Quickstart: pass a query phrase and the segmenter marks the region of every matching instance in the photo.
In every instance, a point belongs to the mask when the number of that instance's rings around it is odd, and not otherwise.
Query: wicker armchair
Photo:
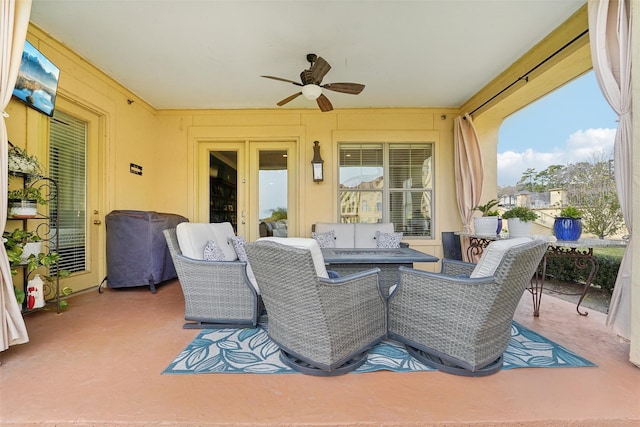
[[[460,276],[466,263],[448,262],[442,265],[447,274],[437,274],[401,267],[399,284],[389,299],[389,337],[404,343],[409,353],[425,364],[446,372],[460,375],[479,376],[493,374],[502,368],[503,354],[507,347],[511,336],[511,325],[516,308],[548,246],[548,242],[537,240],[528,240],[504,250],[495,263],[495,272],[491,276],[469,278],[468,273],[473,264],[467,265],[467,276]]]
[[[185,299],[185,320],[190,321],[183,326],[188,329],[195,328],[256,327],[261,309],[261,301],[258,292],[250,282],[247,273],[247,262],[238,261],[208,261],[189,258],[182,254],[177,238],[175,229],[163,230]]]
[[[336,279],[320,278],[314,266],[310,250],[286,245],[272,241],[259,241],[246,245],[246,252],[259,286],[268,316],[268,334],[281,350],[281,360],[293,369],[306,374],[327,376],[340,375],[357,368],[366,360],[367,351],[386,335],[386,323],[385,302],[378,285],[378,268]]]

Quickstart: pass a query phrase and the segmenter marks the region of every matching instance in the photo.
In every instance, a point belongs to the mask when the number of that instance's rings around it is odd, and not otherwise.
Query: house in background
[[[338,97],[334,99],[335,110],[324,113],[300,103],[285,109],[245,107],[240,98],[236,108],[215,109],[193,106],[165,109],[148,102],[112,75],[108,67],[99,68],[68,47],[74,40],[58,40],[46,30],[32,23],[26,38],[60,68],[59,90],[55,110],[75,119],[86,132],[87,192],[85,211],[87,265],[64,282],[76,292],[97,286],[106,273],[104,216],[114,209],[134,209],[178,213],[198,222],[209,222],[211,217],[212,193],[211,157],[222,158],[234,175],[235,187],[229,204],[235,213],[237,233],[252,241],[259,236],[261,179],[260,172],[275,167],[265,159],[278,156],[287,160],[277,167],[286,172],[285,184],[279,189],[286,194],[288,236],[309,236],[312,224],[320,221],[335,222],[342,211],[341,200],[351,199],[340,191],[341,173],[353,166],[345,155],[356,151],[362,158],[358,167],[387,170],[395,149],[402,148],[407,156],[417,150],[431,149],[433,181],[429,188],[418,185],[411,191],[429,194],[431,214],[428,234],[406,237],[413,248],[438,256],[442,256],[440,232],[462,229],[457,207],[454,170],[454,119],[464,113],[471,113],[479,136],[484,163],[484,201],[496,197],[496,161],[498,129],[505,117],[591,69],[586,4],[578,10],[525,54],[497,76],[491,76],[473,96],[454,107],[424,106],[338,108]],[[64,124],[56,115],[51,120],[14,99],[7,107],[9,139],[14,143],[43,158],[49,158],[51,123]],[[400,197],[408,191],[401,186],[382,188],[382,221],[392,220],[392,202],[395,189]],[[312,181],[313,141],[319,141],[324,165],[324,180],[319,183]],[[470,53],[470,70],[493,58],[472,58]],[[397,64],[397,73],[388,79],[402,79],[402,69],[412,64]],[[634,308],[634,326],[640,331],[640,310]],[[194,67],[198,64],[174,64],[169,57],[166,67]],[[260,64],[254,74],[269,73],[268,65]],[[150,85],[154,84],[153,69],[143,79]],[[437,85],[441,82],[415,81],[415,85]],[[141,165],[141,174],[131,173],[131,165]],[[469,44],[469,50],[473,52],[473,40],[456,41]],[[435,270],[438,266],[422,265],[424,269]],[[635,302],[640,298],[636,285]],[[229,57],[239,53],[230,50]]]

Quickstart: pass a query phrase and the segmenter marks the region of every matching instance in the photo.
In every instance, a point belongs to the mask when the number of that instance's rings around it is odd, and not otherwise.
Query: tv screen
[[[31,107],[49,116],[53,116],[59,77],[59,69],[40,52],[29,42],[25,41],[24,49],[17,79],[16,85],[13,91],[13,95]]]

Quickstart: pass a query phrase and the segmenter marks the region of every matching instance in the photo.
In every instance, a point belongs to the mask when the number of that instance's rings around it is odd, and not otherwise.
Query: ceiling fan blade
[[[310,69],[312,78],[314,84],[320,84],[323,78],[328,72],[332,67],[321,57],[317,57]]]
[[[325,112],[333,110],[333,107],[331,103],[327,97],[323,94],[321,94],[317,99],[317,103],[319,107],[322,112]]]
[[[264,75],[260,77],[272,79],[285,82],[291,83],[298,86],[302,86],[304,85],[300,83],[295,81],[283,78],[272,76],[268,76]]]
[[[282,106],[286,104],[301,95],[302,95],[302,92],[298,92],[282,100],[277,103],[278,106]]]
[[[355,83],[329,83],[321,86],[322,88],[338,92],[355,95],[361,93],[365,86],[366,85]]]

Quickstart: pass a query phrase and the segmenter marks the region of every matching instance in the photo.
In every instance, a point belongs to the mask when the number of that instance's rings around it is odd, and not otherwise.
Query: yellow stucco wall
[[[97,154],[97,164],[92,163],[90,168],[97,168],[98,181],[89,208],[90,221],[102,221],[98,239],[100,278],[106,274],[104,216],[114,209],[131,209],[178,213],[198,221],[198,197],[196,193],[198,146],[202,141],[251,141],[290,140],[296,143],[297,204],[292,207],[298,219],[291,229],[291,235],[310,236],[311,226],[316,221],[337,221],[337,144],[341,141],[400,141],[434,141],[435,240],[411,240],[412,247],[441,257],[440,231],[461,229],[456,206],[453,167],[453,120],[459,111],[449,108],[372,109],[337,110],[324,114],[316,109],[302,110],[271,109],[261,110],[156,110],[121,85],[34,26],[30,26],[27,39],[61,69],[56,109],[86,117],[96,136],[90,141]],[[15,99],[9,103],[7,125],[11,141],[43,159],[47,159],[49,118],[36,112]],[[319,141],[325,165],[325,181],[319,184],[312,182],[310,169],[314,140]],[[143,166],[143,176],[130,174],[129,163]],[[74,285],[74,291],[96,286],[97,282]],[[424,265],[425,270],[437,270],[439,265]]]
[[[316,109],[212,110],[156,110],[124,87],[34,26],[29,27],[28,39],[61,69],[57,108],[74,114],[78,111],[87,111],[91,128],[98,129],[93,144],[97,151],[98,184],[89,211],[95,212],[93,220],[101,220],[113,209],[135,209],[179,213],[193,221],[204,220],[201,205],[202,195],[198,196],[199,147],[203,144],[250,141],[292,141],[296,148],[296,199],[289,209],[295,219],[290,226],[290,235],[309,236],[312,224],[318,221],[337,221],[337,143],[344,141],[354,142],[391,141],[434,141],[434,171],[434,240],[410,240],[412,247],[438,256],[442,254],[440,232],[462,229],[455,196],[453,122],[459,111],[472,111],[530,67],[586,28],[583,10],[498,77],[458,110],[449,108],[361,109],[335,110],[324,114]],[[498,130],[504,117],[588,69],[590,65],[587,45],[582,41],[566,55],[558,56],[530,79],[526,85],[520,85],[477,111],[473,116],[479,135],[484,158],[485,176],[483,200],[495,198]],[[46,159],[49,119],[14,100],[10,103],[8,125],[11,141]],[[325,161],[325,181],[319,184],[312,183],[310,165],[315,140],[320,142],[322,155]],[[143,176],[130,174],[129,163],[143,166]],[[101,228],[98,248],[104,248],[105,231]],[[245,191],[246,203],[252,203],[251,191]],[[105,270],[104,254],[100,253],[100,269]],[[247,237],[253,237],[253,230],[246,230]],[[421,266],[432,271],[437,265]]]
[[[165,192],[157,196],[156,209],[181,213],[192,219],[198,219],[195,169],[198,144],[203,141],[229,141],[294,140],[298,147],[297,167],[298,196],[297,205],[292,207],[298,214],[298,221],[290,223],[289,234],[309,237],[312,223],[320,221],[337,222],[337,144],[342,141],[370,142],[385,141],[433,141],[435,154],[436,238],[442,230],[460,230],[455,194],[453,170],[453,120],[457,110],[425,108],[421,109],[394,109],[340,110],[324,113],[314,110],[293,110],[161,111],[157,113],[161,129],[154,155],[160,168],[168,168],[171,173],[160,173],[155,184]],[[311,160],[313,156],[313,144],[316,140],[320,142],[322,156],[325,161],[325,181],[319,184],[313,183],[311,177]],[[439,238],[433,240],[411,240],[412,247],[437,255],[441,255],[441,243]]]

